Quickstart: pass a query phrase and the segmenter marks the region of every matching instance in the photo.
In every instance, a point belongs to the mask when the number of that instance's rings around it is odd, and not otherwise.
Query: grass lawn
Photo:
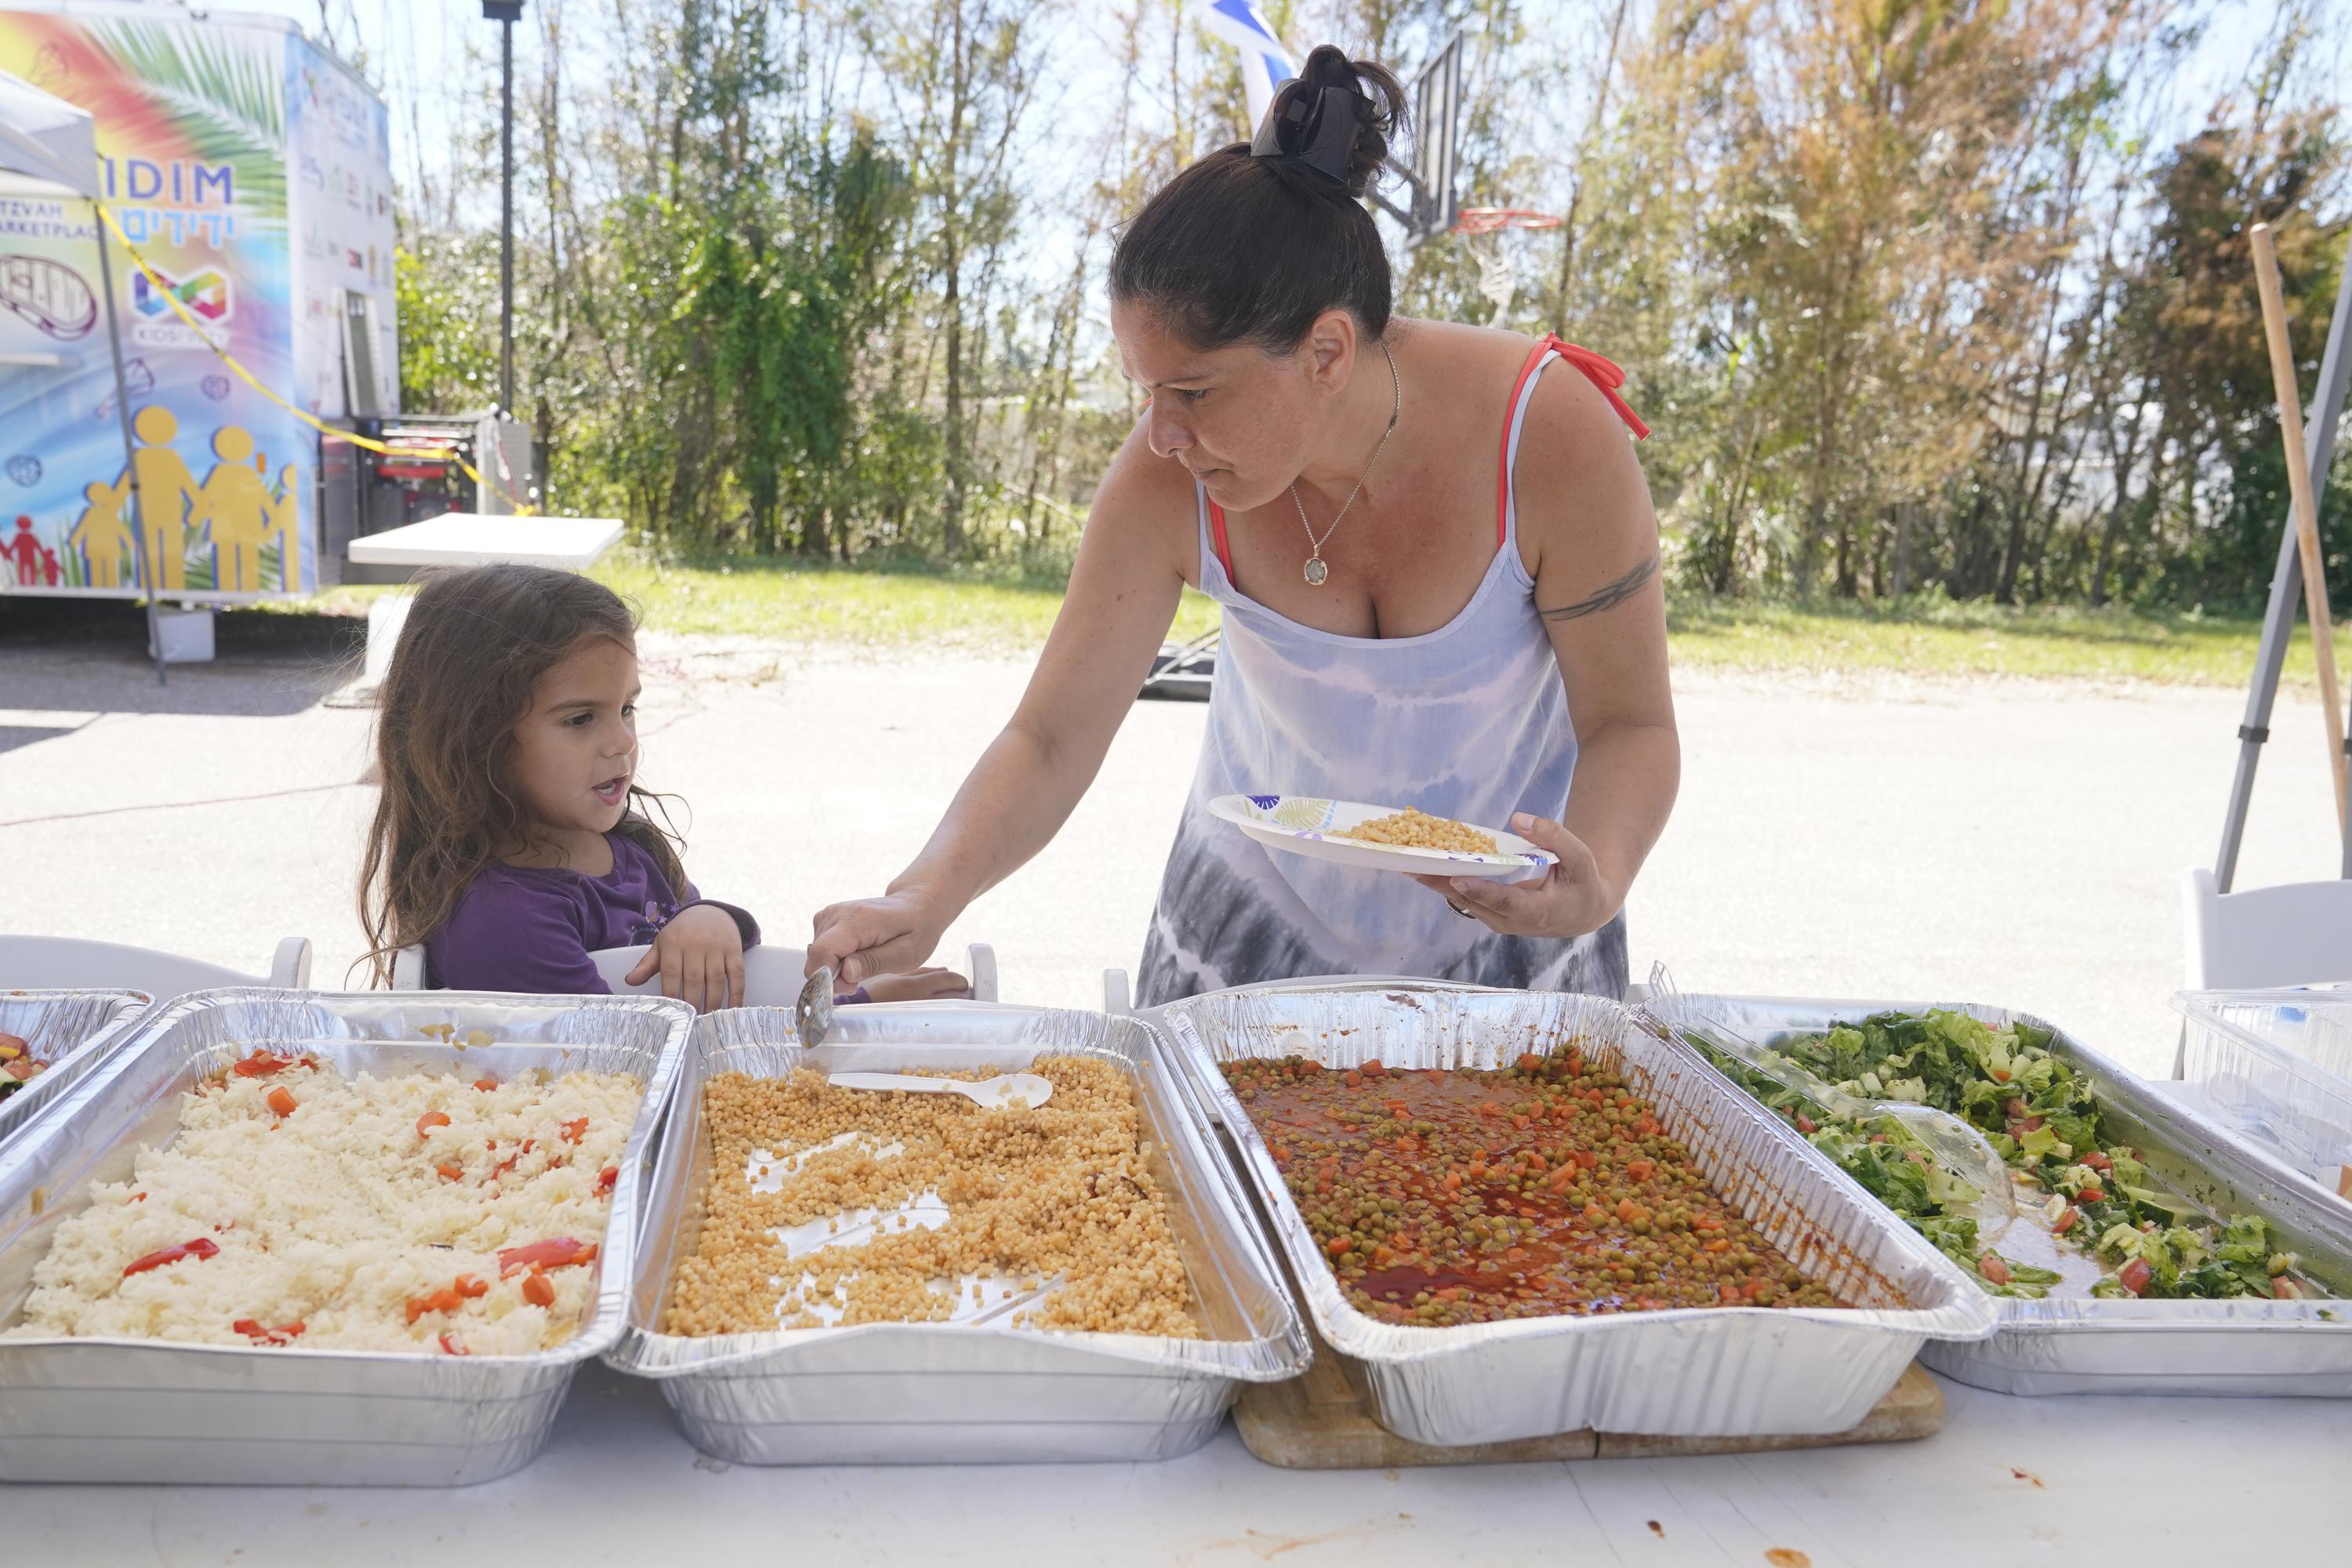
[[[1983,603],[1915,600],[1890,606],[1783,604],[1678,598],[1669,602],[1672,654],[1678,667],[1778,672],[1891,671],[1952,677],[2067,678],[2173,684],[2243,686],[2252,674],[2261,624],[2258,616],[2159,616],[2128,610],[2051,606],[2019,608]],[[2287,683],[2316,688],[2310,638],[2299,626],[2284,669]]]
[[[782,641],[883,649],[929,645],[1020,652],[1042,647],[1062,600],[1060,580],[1007,570],[857,569],[748,563],[716,566],[658,564],[633,552],[616,552],[591,572],[637,607],[646,626],[667,633],[764,637]],[[314,613],[362,615],[371,600],[393,588],[354,587],[331,590],[284,607]],[[1218,617],[1213,601],[1187,589],[1171,636],[1181,641],[1213,627]]]
[[[1901,672],[1949,677],[2012,677],[2236,686],[2250,676],[2260,624],[2253,616],[2159,616],[2122,609],[2024,608],[1922,599],[1878,606],[1675,597],[1669,605],[1674,659],[1680,668],[1766,673]],[[1060,584],[1049,575],[1007,570],[852,569],[763,564],[657,565],[641,555],[621,552],[593,574],[637,605],[648,627],[667,632],[758,636],[783,641],[884,649],[930,645],[1019,654],[1041,646],[1061,601]],[[1214,626],[1217,610],[1204,595],[1186,591],[1171,636],[1181,641]],[[350,587],[285,607],[357,615],[383,589]],[[2309,638],[2299,628],[2286,668],[2289,683],[2315,684]]]

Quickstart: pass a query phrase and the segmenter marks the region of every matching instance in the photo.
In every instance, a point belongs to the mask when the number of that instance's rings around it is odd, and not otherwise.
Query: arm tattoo
[[[1564,607],[1540,610],[1540,615],[1548,621],[1565,622],[1612,609],[1636,595],[1655,575],[1660,557],[1654,552],[1621,576],[1583,599]]]

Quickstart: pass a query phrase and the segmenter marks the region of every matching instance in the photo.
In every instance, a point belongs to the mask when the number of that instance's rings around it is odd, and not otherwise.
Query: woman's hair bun
[[[1314,47],[1300,68],[1299,80],[1310,86],[1344,88],[1358,93],[1360,123],[1354,140],[1346,184],[1351,195],[1361,198],[1378,184],[1383,162],[1406,123],[1406,93],[1396,77],[1387,68],[1369,59],[1351,60],[1338,46],[1327,44]]]
[[[1275,95],[1251,139],[1218,149],[1182,169],[1125,226],[1113,249],[1108,279],[1113,300],[1148,305],[1185,342],[1207,351],[1246,341],[1276,356],[1295,353],[1322,312],[1336,308],[1350,311],[1369,339],[1378,340],[1391,321],[1393,282],[1379,226],[1365,203],[1403,122],[1406,99],[1394,75],[1374,62],[1351,60],[1337,47],[1317,47]]]

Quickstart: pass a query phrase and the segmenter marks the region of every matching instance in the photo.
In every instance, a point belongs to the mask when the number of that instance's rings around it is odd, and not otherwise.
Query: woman
[[[1146,1005],[1231,984],[1333,973],[1410,973],[1467,983],[1622,994],[1628,975],[1622,904],[1670,810],[1679,777],[1654,518],[1627,431],[1647,433],[1612,390],[1622,377],[1605,359],[1555,340],[1391,316],[1391,272],[1362,195],[1375,177],[1403,103],[1392,75],[1324,46],[1277,97],[1256,139],[1200,159],[1153,196],[1119,239],[1111,268],[1112,326],[1126,369],[1151,395],[1097,493],[1055,629],[1015,715],[978,763],[926,847],[881,898],[832,906],[818,914],[810,965],[833,963],[842,983],[919,965],[957,913],[1049,842],[1093,777],[1191,583],[1223,606],[1223,631],[1204,745],[1146,944],[1137,994]],[[1377,802],[1513,828],[1559,858],[1546,876],[1514,885],[1369,872],[1268,851],[1204,809],[1216,795],[1267,791]]]

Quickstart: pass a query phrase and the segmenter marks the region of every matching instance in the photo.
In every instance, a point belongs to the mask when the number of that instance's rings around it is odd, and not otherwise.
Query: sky
[[[458,94],[473,80],[494,91],[499,26],[482,18],[479,0],[236,0],[198,9],[272,13],[299,21],[312,37],[333,44],[346,58],[364,54],[371,75],[383,84],[392,108],[395,172],[405,186],[420,174],[446,168],[446,144]],[[2247,52],[2274,13],[2276,0],[2218,0],[2210,7],[2214,19],[2182,81],[2182,102],[2208,102],[2213,87],[2242,68]],[[519,60],[535,51],[534,5],[527,0],[524,21],[515,30]],[[2336,62],[2342,100],[2352,105],[2352,49]],[[574,15],[593,12],[595,0],[570,0]],[[1083,81],[1070,84],[1074,96],[1087,90]],[[156,0],[166,7],[189,0]],[[2183,5],[2184,13],[2208,8]]]

